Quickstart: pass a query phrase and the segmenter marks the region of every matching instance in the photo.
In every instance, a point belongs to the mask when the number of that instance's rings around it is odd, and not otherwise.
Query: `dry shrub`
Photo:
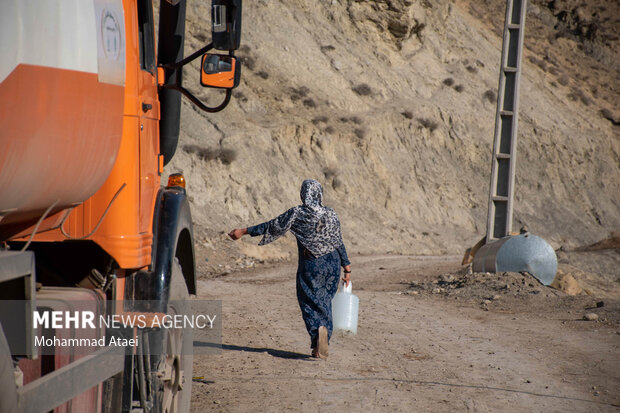
[[[237,153],[234,149],[218,148],[215,149],[211,148],[205,148],[197,145],[191,144],[187,144],[183,146],[183,150],[188,153],[192,154],[196,154],[198,158],[204,161],[219,160],[225,164],[231,164],[237,157]]]
[[[334,49],[336,48],[332,45],[323,45],[325,46],[321,46],[320,49],[323,52],[327,52],[336,50]]]
[[[198,158],[204,161],[209,161],[215,159],[217,156],[217,152],[210,148],[204,148],[197,145],[191,144],[187,144],[183,146],[183,150],[187,153],[192,154],[196,154]]]
[[[569,79],[567,75],[561,75],[557,80],[559,84],[565,86],[569,83]]]
[[[311,120],[312,124],[316,125],[320,123],[327,123],[329,119],[327,116],[318,116],[314,118]]]
[[[311,98],[308,98],[303,100],[303,105],[309,108],[314,108],[317,106],[315,101]]]
[[[368,96],[372,94],[372,90],[369,85],[368,85],[364,83],[354,86],[352,89],[355,93],[361,96]]]
[[[264,71],[260,71],[256,74],[263,79],[268,79],[269,77],[268,73]]]
[[[412,119],[413,117],[413,112],[409,111],[405,111],[401,112],[401,115],[408,119]]]
[[[366,129],[364,128],[356,128],[354,131],[355,136],[360,139],[364,139],[364,138],[366,135]]]
[[[534,64],[539,67],[544,71],[546,72],[547,70],[547,65],[545,61],[541,59],[539,59],[534,56],[528,56],[528,60],[533,64]]]
[[[256,65],[256,60],[254,57],[247,55],[249,56],[240,56],[239,59],[242,65],[243,66],[247,68],[248,70],[252,71],[255,69]]]
[[[207,41],[207,37],[208,37],[206,33],[201,31],[195,34],[195,38],[202,43],[204,43]]]
[[[590,90],[592,94],[593,97],[598,97],[598,88],[595,84],[594,86],[591,86]]]
[[[587,106],[590,105],[591,101],[584,93],[582,90],[577,87],[575,87],[571,90],[574,92],[572,92],[583,104]]]
[[[242,91],[236,91],[234,92],[233,93],[233,97],[236,99],[241,101],[242,102],[247,102],[248,100],[248,99],[244,94]]]
[[[438,123],[430,119],[424,118],[417,118],[418,122],[425,128],[430,130],[432,132],[437,129],[438,125]]]
[[[308,96],[309,90],[306,86],[302,86],[298,88],[291,88],[290,90],[291,96],[290,94],[291,101],[295,102]]]
[[[335,128],[333,126],[329,125],[324,129],[325,134],[326,133],[329,134],[333,134],[335,132]]]
[[[358,125],[362,123],[362,119],[356,116],[351,116],[349,117],[341,117],[339,120],[344,123],[352,122],[353,123],[357,125]]]
[[[478,69],[475,67],[470,65],[466,67],[466,70],[469,72],[474,74],[478,72]]]
[[[446,86],[451,86],[455,84],[454,79],[449,77],[449,78],[444,79],[442,83]]]
[[[495,91],[494,91],[490,89],[486,91],[485,91],[483,95],[483,98],[487,100],[491,103],[497,102],[496,101],[497,97]]]
[[[460,84],[455,86],[454,85],[454,90],[460,93],[464,91],[464,86]]]
[[[230,164],[234,161],[235,161],[237,157],[237,153],[234,149],[230,149],[226,148],[227,149],[222,149],[219,151],[219,155],[218,157],[221,162],[225,164]]]

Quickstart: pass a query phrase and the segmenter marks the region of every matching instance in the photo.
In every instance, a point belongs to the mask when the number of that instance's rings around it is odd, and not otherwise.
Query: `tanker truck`
[[[131,329],[130,339],[141,339],[140,346],[96,346],[85,352],[55,347],[43,352],[36,342],[39,333],[88,340],[98,340],[108,332],[99,330],[87,337],[70,323],[60,327],[43,323],[42,309],[72,317],[80,311],[95,317],[128,314],[153,317],[184,311],[172,305],[197,293],[192,221],[183,175],[174,173],[165,180],[164,167],[174,155],[178,143],[182,94],[206,112],[219,112],[230,102],[231,90],[239,84],[240,66],[234,54],[241,41],[241,0],[213,0],[211,6],[211,43],[184,58],[185,0],[160,0],[158,25],[151,0],[3,0],[0,13],[0,412],[189,412],[192,377],[191,332],[159,328]],[[200,58],[200,71],[195,80],[205,87],[219,88],[221,104],[210,108],[183,86],[183,67]]]

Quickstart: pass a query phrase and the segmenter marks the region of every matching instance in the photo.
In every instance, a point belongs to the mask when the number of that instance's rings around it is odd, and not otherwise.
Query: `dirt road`
[[[608,412],[620,410],[620,301],[608,299],[596,306],[597,299],[588,296],[572,297],[534,283],[518,274],[504,279],[494,276],[464,276],[456,257],[375,256],[354,258],[354,291],[360,298],[359,330],[355,336],[336,333],[331,341],[329,360],[322,361],[309,358],[309,342],[295,297],[294,264],[261,268],[200,280],[198,298],[223,300],[223,350],[220,356],[195,356],[194,375],[205,376],[207,383],[193,383],[192,411],[259,412],[275,411],[342,412],[348,411],[445,412],[463,411],[482,412]],[[598,321],[582,321],[587,312],[597,313]]]

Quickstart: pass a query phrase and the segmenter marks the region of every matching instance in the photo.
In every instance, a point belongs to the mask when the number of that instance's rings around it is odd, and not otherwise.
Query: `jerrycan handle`
[[[344,293],[348,293],[351,294],[352,292],[352,283],[353,282],[349,281],[348,287],[344,281],[343,282],[342,287],[344,288],[342,289]]]

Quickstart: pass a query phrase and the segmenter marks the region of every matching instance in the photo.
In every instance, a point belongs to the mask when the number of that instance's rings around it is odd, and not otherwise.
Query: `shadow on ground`
[[[310,355],[282,350],[260,347],[254,347],[242,346],[227,344],[223,344],[195,341],[193,342],[194,347],[208,347],[217,348],[228,351],[243,351],[257,353],[267,353],[272,356],[287,359],[311,359]]]

